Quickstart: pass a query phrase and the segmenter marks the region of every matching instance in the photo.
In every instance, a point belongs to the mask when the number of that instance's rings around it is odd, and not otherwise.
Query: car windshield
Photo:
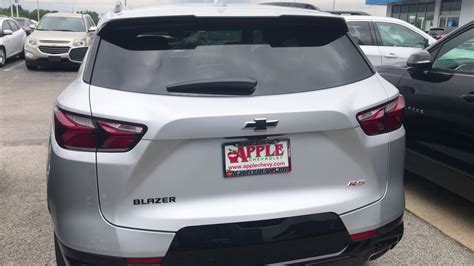
[[[56,17],[55,17],[44,17],[40,22],[37,28],[37,30],[42,31],[61,31],[78,32],[82,32],[86,31],[85,25],[83,19],[81,18]]]
[[[298,20],[290,17],[278,19],[180,19],[165,21],[149,21],[135,22],[134,27],[125,24],[115,26],[111,22],[100,34],[101,39],[94,70],[92,85],[121,90],[157,94],[167,94],[179,84],[199,87],[215,85],[220,81],[227,84],[237,83],[243,79],[252,81],[241,83],[247,86],[253,81],[257,83],[254,95],[265,95],[309,91],[340,86],[367,78],[373,74],[369,66],[347,35],[347,28],[343,20],[325,18],[320,21],[316,19],[304,19]]]

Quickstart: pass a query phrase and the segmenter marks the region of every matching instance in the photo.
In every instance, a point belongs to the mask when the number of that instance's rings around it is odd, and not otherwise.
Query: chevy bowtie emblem
[[[274,128],[278,125],[279,121],[277,120],[268,120],[265,118],[257,118],[252,122],[246,122],[244,125],[244,130],[253,129],[256,131],[264,131],[268,129],[266,128]]]

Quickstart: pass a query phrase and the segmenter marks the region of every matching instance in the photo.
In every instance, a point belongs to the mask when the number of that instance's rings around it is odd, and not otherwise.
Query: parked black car
[[[411,56],[405,66],[381,66],[377,68],[381,75],[396,86],[405,97],[407,106],[405,124],[407,132],[407,146],[406,169],[427,178],[452,191],[474,202],[474,20],[426,49]]]

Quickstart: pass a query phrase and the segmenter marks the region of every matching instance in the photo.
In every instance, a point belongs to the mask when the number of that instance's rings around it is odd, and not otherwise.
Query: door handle
[[[470,92],[470,93],[462,95],[461,98],[466,101],[470,103],[474,103],[474,92]]]
[[[388,55],[384,55],[384,57],[393,59],[398,58],[398,57],[399,56],[394,53],[389,53]]]

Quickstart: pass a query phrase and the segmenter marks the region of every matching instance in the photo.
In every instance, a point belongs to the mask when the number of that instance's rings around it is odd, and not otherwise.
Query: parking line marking
[[[17,64],[3,70],[3,72],[8,72],[16,68],[21,65],[21,63],[24,61],[18,61]]]

